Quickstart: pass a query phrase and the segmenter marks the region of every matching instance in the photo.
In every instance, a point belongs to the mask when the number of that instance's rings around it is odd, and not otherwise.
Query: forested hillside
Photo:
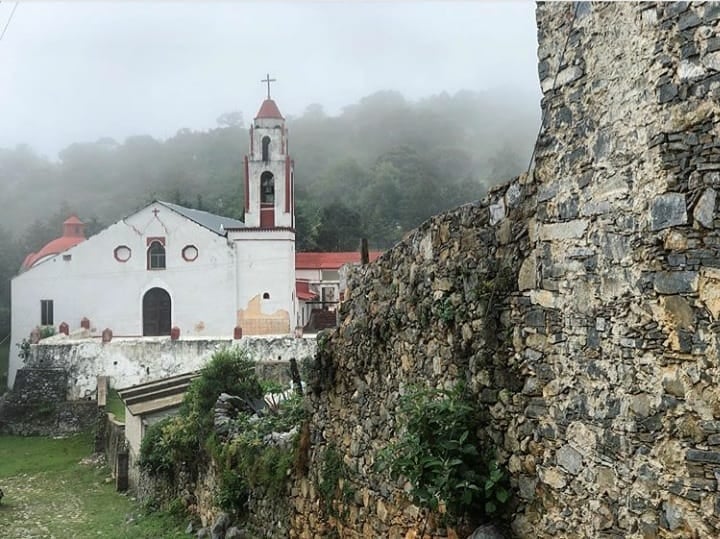
[[[481,197],[488,186],[517,174],[527,166],[539,120],[539,105],[530,97],[499,93],[460,92],[452,96],[442,94],[411,103],[398,93],[384,90],[347,107],[337,116],[326,115],[320,105],[310,105],[300,117],[288,116],[291,155],[295,158],[297,250],[352,250],[358,248],[360,237],[368,237],[372,249],[386,248],[432,214]],[[248,148],[248,124],[256,110],[225,113],[218,118],[217,127],[202,131],[180,130],[165,142],[148,136],[132,136],[121,142],[109,138],[72,144],[60,152],[57,160],[46,160],[26,145],[0,150],[0,178],[5,203],[0,214],[0,281],[0,340],[5,334],[10,277],[15,274],[25,254],[38,249],[61,232],[61,222],[73,211],[86,221],[91,234],[156,198],[239,218],[243,218],[242,159]]]

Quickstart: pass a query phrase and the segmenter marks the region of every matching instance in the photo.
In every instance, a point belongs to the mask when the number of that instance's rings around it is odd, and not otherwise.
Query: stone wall
[[[375,456],[395,435],[398,396],[411,384],[445,385],[465,378],[488,409],[487,437],[495,441],[511,475],[517,501],[512,520],[513,533],[521,537],[714,537],[719,534],[720,410],[718,339],[720,301],[720,236],[717,231],[716,192],[720,187],[719,141],[720,41],[717,32],[720,10],[717,4],[655,3],[550,3],[538,5],[539,74],[543,95],[543,124],[531,177],[514,181],[480,203],[432,219],[351,282],[352,300],[344,307],[342,324],[319,356],[328,375],[317,386],[314,408],[310,475],[297,487],[295,533],[306,538],[323,533],[323,519],[312,525],[306,513],[318,504],[313,489],[323,448],[332,443],[343,451],[357,495],[338,527],[342,536],[402,536],[417,530],[419,518],[399,487],[372,469]],[[511,293],[488,309],[472,292],[506,266],[515,279]]]
[[[0,397],[0,434],[23,435],[23,436],[36,435],[52,436],[76,433],[91,428],[95,421],[97,408],[94,402],[86,401],[66,401],[67,375],[62,369],[35,369],[28,368],[18,370],[13,390]]]
[[[720,186],[716,99],[720,94],[717,27],[720,14],[718,4],[656,3],[582,3],[577,6],[543,4],[538,7],[540,77],[543,90],[544,130],[538,142],[535,176],[538,187],[533,263],[538,267],[537,280],[525,293],[545,318],[542,335],[522,327],[517,351],[534,351],[528,370],[547,409],[535,422],[534,436],[540,446],[533,458],[539,482],[517,524],[525,537],[539,530],[544,536],[705,537],[718,536],[718,456],[713,448],[719,427],[717,294],[720,238],[717,231],[715,190]]]
[[[68,375],[67,395],[70,400],[95,396],[98,375],[109,376],[111,387],[122,388],[196,370],[202,367],[213,353],[223,347],[236,345],[245,346],[254,360],[270,363],[277,360],[288,361],[292,356],[299,360],[313,356],[315,349],[315,340],[312,336],[299,339],[291,337],[244,337],[239,340],[211,338],[184,338],[174,341],[166,337],[117,338],[108,343],[103,343],[98,339],[74,339],[59,335],[32,346],[30,357],[26,362],[27,367],[63,369]]]

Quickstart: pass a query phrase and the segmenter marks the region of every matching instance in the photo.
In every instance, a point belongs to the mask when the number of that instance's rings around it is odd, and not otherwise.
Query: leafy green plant
[[[146,431],[142,440],[140,450],[140,455],[138,463],[143,470],[154,475],[166,474],[170,474],[173,468],[173,464],[163,436],[162,427],[171,419],[169,418],[149,426]]]
[[[339,506],[343,506],[352,499],[354,492],[349,483],[349,471],[343,460],[342,455],[334,445],[328,445],[323,452],[321,457],[317,487],[320,497],[323,502],[325,513],[332,516],[341,516],[336,506],[335,502],[339,502]]]
[[[298,439],[297,429],[285,443],[270,443],[266,438],[273,433],[292,433],[294,428],[299,426],[304,417],[304,410],[301,397],[295,396],[278,403],[275,411],[259,418],[243,413],[235,419],[235,429],[239,433],[228,443],[215,445],[215,460],[222,469],[217,495],[218,504],[225,510],[239,513],[243,512],[248,493],[253,489],[261,489],[265,497],[280,498],[285,496],[288,485],[288,477],[292,471]]]
[[[405,477],[412,486],[410,493],[414,503],[433,510],[445,511],[451,520],[470,514],[495,515],[510,498],[507,478],[489,450],[484,447],[477,434],[480,418],[478,407],[461,384],[450,390],[414,389],[402,397],[400,405],[400,421],[404,428],[399,440],[387,447],[379,459],[395,479]]]
[[[54,326],[50,326],[46,325],[45,326],[41,326],[39,327],[40,335],[40,339],[44,339],[52,336],[56,334],[56,331]]]
[[[446,324],[452,324],[455,320],[456,316],[456,312],[455,308],[450,299],[451,298],[447,298],[437,306],[437,316]]]
[[[201,371],[200,376],[192,381],[184,399],[181,413],[187,414],[194,412],[200,416],[212,418],[211,413],[219,395],[223,392],[243,398],[248,404],[248,409],[252,400],[262,399],[263,393],[262,388],[255,374],[255,363],[248,358],[245,350],[241,348],[228,347],[215,352],[210,360]]]

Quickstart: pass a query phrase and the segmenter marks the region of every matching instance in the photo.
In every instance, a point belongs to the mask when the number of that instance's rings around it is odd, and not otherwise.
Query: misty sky
[[[452,94],[459,90],[514,89],[539,102],[536,62],[535,4],[531,2],[327,2],[230,2],[131,2],[20,3],[0,47],[0,148],[26,143],[49,157],[72,142],[93,141],[107,135],[121,142],[127,135],[146,134],[165,139],[181,128],[202,129],[215,127],[220,113],[241,109],[247,122],[255,114],[266,92],[261,80],[267,71],[278,80],[271,91],[284,115],[300,115],[310,103],[321,103],[329,115],[373,92],[386,89],[398,90],[411,100],[446,91]],[[0,2],[0,31],[11,13],[13,2]]]

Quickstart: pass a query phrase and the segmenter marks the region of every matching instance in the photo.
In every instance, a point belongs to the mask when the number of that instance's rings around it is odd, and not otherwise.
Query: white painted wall
[[[258,362],[288,361],[293,357],[298,360],[313,357],[316,351],[316,343],[314,337],[301,338],[297,339],[289,336],[277,337],[244,337],[240,340],[194,337],[182,338],[174,342],[168,337],[118,338],[103,344],[99,338],[74,339],[59,334],[31,347],[31,356],[28,362],[28,367],[63,368],[68,374],[68,399],[73,400],[91,397],[95,395],[98,374],[108,376],[110,387],[125,388],[200,369],[216,351],[231,346],[245,347],[251,359]]]
[[[164,288],[172,298],[172,324],[179,327],[182,335],[232,336],[236,320],[236,275],[234,246],[227,239],[181,216],[163,205],[154,203],[67,251],[38,264],[12,280],[12,314],[10,360],[8,383],[12,387],[17,369],[22,366],[17,354],[17,344],[40,324],[40,300],[51,299],[54,303],[54,326],[67,321],[72,331],[77,329],[83,316],[90,320],[93,334],[99,334],[107,327],[116,335],[142,336],[142,299],[145,292],[154,287]],[[166,237],[166,270],[148,270],[146,264],[147,237]],[[128,262],[118,262],[114,256],[115,247],[126,244],[133,252]],[[192,263],[182,259],[182,249],[189,244],[195,245],[200,253]],[[64,260],[63,255],[70,255],[71,260]]]
[[[234,231],[229,233],[228,238],[232,240],[236,247],[237,273],[237,301],[238,309],[245,309],[250,301],[259,294],[269,293],[271,299],[262,301],[262,313],[271,314],[280,309],[288,311],[290,323],[288,333],[294,330],[296,317],[295,278],[295,233],[287,230],[256,230],[254,231]]]

